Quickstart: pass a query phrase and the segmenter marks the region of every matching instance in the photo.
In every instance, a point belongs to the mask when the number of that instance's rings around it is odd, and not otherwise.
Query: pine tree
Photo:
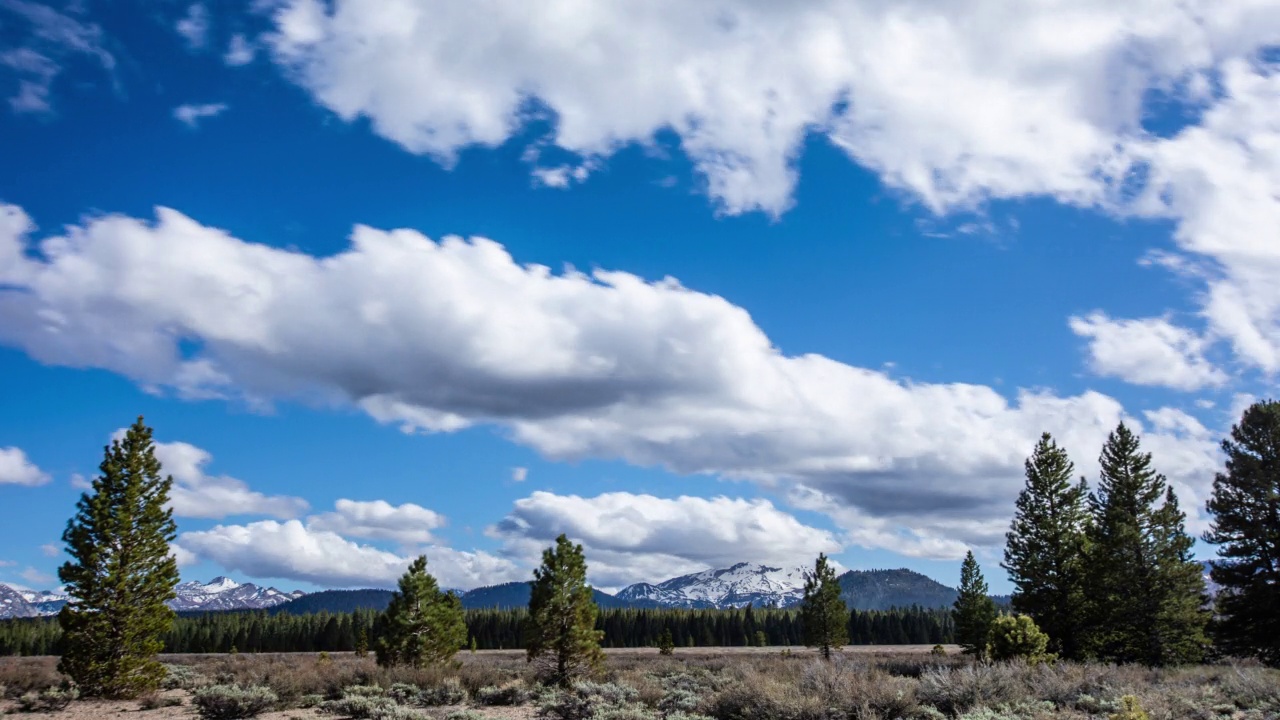
[[[598,610],[586,581],[586,565],[582,546],[571,543],[562,533],[556,540],[555,546],[544,551],[541,566],[535,572],[525,630],[527,660],[537,664],[540,676],[545,680],[567,687],[574,679],[596,672],[603,659],[599,644],[603,634],[595,629]]]
[[[1085,570],[1090,596],[1089,650],[1102,659],[1119,662],[1139,662],[1154,666],[1198,661],[1206,644],[1204,633],[1206,621],[1204,584],[1200,566],[1190,557],[1194,541],[1184,530],[1185,517],[1164,477],[1152,469],[1150,453],[1140,453],[1139,440],[1123,423],[1109,437],[1100,458],[1101,476],[1097,490],[1088,498],[1092,516]]]
[[[976,655],[981,659],[986,659],[991,631],[997,612],[994,601],[989,597],[989,589],[974,555],[969,550],[962,564],[961,581],[953,611],[956,641],[960,644],[964,653]]]
[[[384,666],[407,665],[417,668],[450,660],[461,648],[467,639],[467,630],[460,600],[457,596],[440,590],[434,577],[426,571],[427,557],[419,556],[410,565],[406,573],[402,576],[386,610],[379,618],[376,651],[378,665]]]
[[[1012,597],[1012,609],[1030,617],[1049,638],[1051,651],[1066,659],[1078,659],[1081,654],[1085,597],[1083,571],[1088,515],[1085,503],[1087,489],[1084,479],[1073,486],[1074,467],[1065,450],[1057,446],[1049,434],[1044,433],[1025,465],[1026,483],[1016,502],[1016,512],[1008,533],[1003,565],[1015,587]]]
[[[835,571],[830,565],[826,556],[820,553],[816,561],[813,573],[805,573],[805,581],[801,612],[801,618],[806,646],[818,648],[824,659],[830,660],[832,650],[847,644],[849,612],[842,598]]]
[[[105,448],[99,475],[77,503],[77,511],[63,535],[71,560],[60,567],[58,575],[71,599],[59,614],[64,649],[59,669],[77,683],[83,695],[111,698],[130,698],[155,690],[167,672],[156,658],[176,614],[164,603],[174,598],[179,575],[169,547],[177,532],[168,503],[173,478],[161,476],[161,464],[155,459],[152,432],[140,417],[124,436]]]
[[[658,639],[657,646],[661,655],[671,655],[674,653],[675,643],[671,632],[669,628],[664,628]]]
[[[1218,559],[1212,563],[1211,579],[1221,587],[1215,602],[1217,618],[1212,628],[1216,644],[1227,653],[1237,655],[1255,655],[1269,665],[1280,666],[1280,402],[1266,401],[1250,406],[1221,446],[1227,458],[1226,472],[1217,474],[1207,508],[1213,519],[1210,529],[1204,536],[1206,542],[1218,545]]]

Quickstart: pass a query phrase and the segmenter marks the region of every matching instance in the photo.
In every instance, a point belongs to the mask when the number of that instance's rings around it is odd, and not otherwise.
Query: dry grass
[[[1134,695],[1153,720],[1280,720],[1280,671],[1244,664],[1161,669],[1076,663],[1032,666],[1016,664],[978,665],[961,655],[932,656],[924,649],[847,652],[828,664],[805,652],[718,650],[678,651],[672,657],[637,651],[612,651],[584,710],[590,719],[679,720],[703,715],[722,720],[866,720],[963,718],[967,720],[1103,719],[1120,710],[1120,697]],[[165,662],[183,667],[174,674],[173,692],[186,698],[192,689],[208,683],[269,687],[279,698],[281,708],[309,707],[321,699],[340,699],[348,688],[363,686],[390,690],[397,682],[425,690],[458,683],[467,691],[469,711],[493,718],[530,718],[538,711],[532,706],[492,705],[495,688],[533,688],[532,674],[521,652],[460,653],[452,667],[420,670],[378,668],[370,658],[306,654],[266,655],[168,656]],[[11,700],[59,683],[55,660],[48,658],[0,659],[0,685]],[[565,709],[544,693],[538,706],[546,718]],[[461,707],[421,710],[440,719]],[[167,708],[173,717],[192,717],[189,708]],[[511,694],[527,702],[533,692],[516,692]],[[298,709],[296,717],[313,716]]]

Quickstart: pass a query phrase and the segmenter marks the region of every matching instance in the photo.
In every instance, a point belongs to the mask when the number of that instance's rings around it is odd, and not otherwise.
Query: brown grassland
[[[172,668],[164,692],[141,701],[77,701],[51,713],[62,718],[130,717],[151,720],[200,717],[193,694],[212,685],[269,688],[272,701],[257,717],[276,719],[365,717],[407,720],[414,718],[520,720],[539,718],[550,720],[865,720],[962,718],[969,720],[1109,719],[1280,720],[1280,672],[1251,664],[1222,664],[1160,669],[1096,664],[977,664],[951,647],[941,656],[924,646],[850,647],[828,664],[802,648],[681,649],[666,657],[653,650],[610,650],[600,677],[565,694],[538,688],[520,651],[461,652],[452,667],[380,669],[372,660],[347,654],[211,655],[167,656],[162,659]],[[0,658],[0,713],[17,713],[34,705],[39,693],[59,684],[55,658]]]

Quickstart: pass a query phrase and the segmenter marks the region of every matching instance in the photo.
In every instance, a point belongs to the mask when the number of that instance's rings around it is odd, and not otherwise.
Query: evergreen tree
[[[671,655],[674,653],[675,641],[669,628],[665,628],[659,637],[657,646],[661,655]]]
[[[826,555],[819,553],[813,573],[805,573],[805,581],[801,612],[801,616],[806,646],[818,648],[824,659],[830,660],[832,649],[837,649],[848,642],[848,627],[849,613],[842,597],[834,568],[829,565]]]
[[[402,576],[387,608],[379,618],[376,651],[378,665],[384,666],[407,665],[417,668],[450,660],[461,648],[467,639],[467,630],[460,601],[457,596],[440,590],[434,577],[426,571],[427,557],[419,556],[410,565],[406,573]]]
[[[593,600],[591,587],[586,584],[586,565],[582,546],[571,543],[562,533],[556,540],[555,546],[544,550],[541,567],[535,570],[525,631],[525,642],[528,661],[536,663],[542,679],[564,686],[571,684],[574,679],[595,672],[604,658],[599,645],[603,633],[595,629],[599,609]]]
[[[1220,588],[1215,604],[1217,619],[1212,628],[1217,645],[1228,654],[1255,655],[1269,665],[1280,666],[1280,403],[1268,401],[1256,403],[1246,410],[1221,446],[1227,458],[1226,473],[1217,473],[1207,509],[1213,516],[1211,527],[1204,537],[1205,541],[1219,546],[1217,559],[1212,563],[1211,578]]]
[[[156,658],[176,615],[165,603],[174,597],[179,574],[169,546],[177,530],[168,505],[172,477],[161,477],[161,466],[155,457],[151,431],[139,416],[138,421],[108,447],[90,490],[81,495],[75,513],[62,537],[72,559],[60,567],[58,574],[71,600],[59,613],[63,651],[59,669],[78,684],[83,695],[111,698],[134,698],[157,688],[166,671]]]
[[[1199,661],[1206,644],[1204,633],[1206,621],[1204,583],[1200,566],[1190,557],[1194,540],[1186,532],[1176,497],[1163,476],[1152,469],[1150,453],[1140,453],[1139,440],[1123,423],[1109,437],[1100,458],[1101,476],[1097,491],[1088,499],[1092,516],[1085,570],[1091,601],[1089,639],[1091,651],[1104,660],[1162,665]]]
[[[973,553],[969,550],[962,564],[961,581],[953,611],[956,643],[960,644],[964,653],[976,655],[981,659],[986,659],[991,631],[997,612],[994,601],[990,597],[988,587]]]
[[[1086,505],[1087,489],[1084,479],[1073,486],[1074,467],[1065,450],[1057,446],[1049,434],[1044,433],[1025,465],[1026,483],[1016,502],[1016,512],[1008,533],[1003,565],[1016,589],[1011,598],[1014,611],[1029,616],[1048,637],[1051,651],[1066,659],[1078,659],[1081,654],[1085,598],[1083,571],[1088,515]]]

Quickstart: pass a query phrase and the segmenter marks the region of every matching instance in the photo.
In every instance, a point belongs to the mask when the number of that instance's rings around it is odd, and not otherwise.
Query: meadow
[[[1119,720],[1275,720],[1280,717],[1280,671],[1246,663],[1156,668],[1063,662],[1032,665],[1017,663],[980,664],[949,646],[939,655],[929,646],[857,646],[844,649],[829,664],[803,648],[680,649],[667,657],[646,649],[608,650],[601,675],[566,692],[538,688],[520,651],[462,652],[451,666],[422,669],[378,667],[371,658],[344,653],[165,655],[170,674],[161,693],[138,701],[76,701],[52,712],[68,719],[117,715],[150,719],[201,717],[234,717],[247,706],[264,718],[361,718],[467,720],[699,720],[865,720],[962,718],[966,720],[1112,719]],[[56,657],[0,658],[5,713],[40,708],[40,694],[57,695]]]

